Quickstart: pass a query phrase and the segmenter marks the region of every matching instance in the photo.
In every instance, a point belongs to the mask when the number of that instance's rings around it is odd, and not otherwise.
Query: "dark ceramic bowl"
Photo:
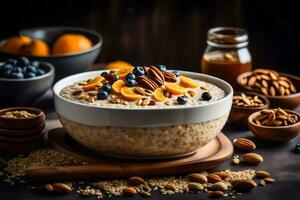
[[[253,120],[254,118],[260,114],[260,112],[256,112],[249,116],[248,121],[248,126],[255,136],[261,139],[266,141],[277,142],[286,142],[292,139],[297,136],[300,132],[300,121],[299,121],[292,125],[286,126],[273,127],[260,125],[256,124]],[[300,114],[291,110],[284,110],[288,113],[292,113],[296,115],[300,118]]]
[[[0,127],[2,129],[10,129],[12,130],[29,129],[38,127],[45,123],[45,115],[43,111],[39,109],[30,107],[9,107],[11,108],[7,108],[0,110]],[[1,117],[4,114],[9,111],[14,111],[17,110],[26,111],[28,112],[36,115],[36,116],[28,118],[7,118]]]
[[[229,117],[229,121],[235,124],[236,125],[244,127],[247,127],[248,119],[249,116],[253,113],[265,109],[269,108],[269,100],[263,95],[252,92],[245,92],[243,93],[250,96],[254,96],[256,95],[262,100],[264,105],[259,107],[245,107],[237,106],[233,104],[231,109]],[[237,92],[233,95],[237,95],[241,94],[241,92]]]
[[[14,79],[0,78],[0,92],[1,90],[0,99],[0,107],[13,106],[25,106],[29,105],[34,102],[37,98],[41,96],[52,86],[54,79],[54,67],[49,63],[45,63],[40,67],[47,72],[43,75],[32,78],[20,79]]]
[[[297,90],[297,93],[289,95],[281,96],[273,96],[267,95],[266,97],[269,99],[270,103],[270,107],[274,108],[278,107],[285,108],[293,110],[298,110],[300,107],[300,77],[295,76],[288,74],[283,73],[279,73],[279,75],[284,76],[290,79],[295,86]],[[243,86],[240,82],[241,79],[250,75],[251,75],[252,72],[247,72],[240,74],[237,79],[237,82],[240,88],[247,91],[252,91],[250,88]]]
[[[81,34],[89,38],[93,42],[93,47],[85,51],[78,52],[70,54],[58,55],[52,55],[44,57],[40,56],[27,56],[30,60],[37,61],[42,61],[51,63],[55,68],[55,80],[58,80],[69,75],[74,74],[85,71],[94,63],[100,52],[103,43],[102,36],[96,32],[91,30],[81,28],[69,27],[41,27],[39,28],[25,29],[20,31],[19,34],[35,39],[40,39],[46,42],[49,46],[50,50],[55,40],[60,36],[64,34],[69,33]],[[19,56],[3,53],[5,52],[0,52],[0,58],[6,59],[11,58],[19,57]],[[0,47],[4,42],[3,40],[0,44]]]

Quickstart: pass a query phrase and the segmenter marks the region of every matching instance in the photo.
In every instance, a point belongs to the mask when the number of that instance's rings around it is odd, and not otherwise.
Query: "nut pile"
[[[253,119],[254,122],[259,125],[268,126],[286,126],[294,124],[298,122],[299,120],[298,116],[296,114],[290,113],[280,108],[276,108],[278,109],[265,109],[259,112],[261,113]]]
[[[36,114],[32,113],[22,110],[16,110],[12,111],[8,111],[1,115],[0,117],[7,118],[16,119],[20,119],[31,118],[36,116]]]
[[[297,92],[295,85],[293,84],[289,78],[282,76],[279,75],[276,71],[267,69],[255,69],[251,75],[247,77],[240,79],[240,83],[244,86],[253,91],[256,91],[261,93],[265,95],[276,96],[280,96],[289,95]]]
[[[233,96],[233,105],[241,107],[259,107],[264,106],[262,99],[261,99],[256,95],[247,95],[243,93],[241,93],[241,94]]]

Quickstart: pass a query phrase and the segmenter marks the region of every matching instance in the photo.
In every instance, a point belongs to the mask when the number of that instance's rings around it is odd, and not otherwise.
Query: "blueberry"
[[[29,73],[24,73],[25,78],[31,78],[36,77],[36,74],[31,72],[27,72]]]
[[[110,93],[112,89],[111,85],[109,84],[104,84],[101,89],[103,90],[101,91],[104,91],[108,93]]]
[[[187,103],[187,97],[185,96],[179,96],[177,99],[178,104],[183,105]]]
[[[9,70],[13,70],[14,66],[12,64],[8,63],[6,64],[2,67],[3,72],[4,71]]]
[[[135,79],[128,79],[125,83],[125,85],[129,87],[133,87],[133,86],[137,85],[137,83]]]
[[[6,78],[11,78],[11,74],[12,70],[6,70],[5,72],[4,70],[3,77]]]
[[[174,70],[173,73],[174,75],[175,73],[176,77],[179,77],[180,74],[179,73],[177,70]]]
[[[23,79],[24,77],[25,76],[21,73],[12,72],[14,73],[11,74],[11,78],[14,79]]]
[[[134,72],[135,76],[141,76],[145,75],[145,71],[144,71],[143,67],[139,66],[136,66],[133,70],[133,74]]]
[[[24,67],[29,65],[30,61],[29,62],[28,58],[24,57],[20,57],[22,58],[18,58],[17,61],[17,65],[21,67]]]
[[[21,67],[16,67],[11,71],[17,73],[22,73],[23,71]]]
[[[17,60],[13,59],[9,59],[6,63],[10,64],[14,66],[18,65],[17,64]]]
[[[211,93],[206,92],[202,92],[204,93],[201,95],[202,100],[204,101],[208,101],[213,97],[209,94]]]
[[[101,76],[103,76],[103,77],[109,74],[108,72],[103,72],[102,71]]]
[[[125,78],[127,80],[132,79],[136,79],[136,76],[132,73],[128,73]]]
[[[36,75],[39,76],[45,74],[45,71],[41,69],[37,69]]]
[[[30,65],[32,65],[38,68],[40,64],[38,61],[34,61],[30,63],[32,64]]]
[[[167,69],[165,65],[159,65],[158,68],[161,72],[165,72]]]
[[[37,72],[36,66],[35,68],[33,65],[29,65],[27,68],[26,66],[27,70],[26,72],[30,72],[36,74]]]
[[[108,98],[108,92],[104,91],[100,91],[102,92],[98,92],[97,95],[97,99],[99,100],[103,100]]]
[[[300,154],[300,144],[296,144],[293,150],[295,153]]]

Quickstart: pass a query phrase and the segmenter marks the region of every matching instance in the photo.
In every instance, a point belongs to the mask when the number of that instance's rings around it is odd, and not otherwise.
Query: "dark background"
[[[195,71],[200,71],[200,59],[206,47],[206,33],[209,28],[217,26],[238,26],[247,29],[249,33],[250,43],[249,47],[253,57],[254,67],[267,67],[276,69],[280,71],[300,75],[299,27],[300,23],[299,8],[296,1],[290,1],[232,0],[143,0],[86,0],[82,1],[62,0],[45,1],[41,0],[25,0],[20,1],[12,0],[1,3],[0,20],[1,27],[0,38],[17,34],[18,30],[24,28],[55,25],[84,27],[94,29],[104,36],[104,45],[97,62],[107,62],[120,59],[128,61],[134,64],[165,64],[173,68],[178,68]]]

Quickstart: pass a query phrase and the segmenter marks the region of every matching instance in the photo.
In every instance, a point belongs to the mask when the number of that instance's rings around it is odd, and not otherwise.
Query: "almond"
[[[266,178],[271,176],[272,175],[268,172],[263,170],[260,170],[256,172],[256,176],[259,178]]]
[[[228,190],[228,186],[224,183],[222,182],[218,182],[213,184],[209,187],[213,190],[224,191]]]
[[[64,183],[55,183],[51,186],[53,186],[53,191],[60,193],[68,193],[72,191],[72,188],[68,185]]]
[[[192,182],[188,184],[189,191],[198,191],[203,190],[203,188],[202,184],[194,182]]]
[[[209,174],[207,177],[208,182],[210,183],[214,183],[222,181],[221,177],[215,174]]]
[[[244,154],[243,157],[244,162],[249,163],[247,164],[257,165],[263,162],[263,157],[261,155],[254,153],[246,153],[248,154]]]
[[[264,180],[266,184],[270,184],[275,182],[275,179],[271,178],[272,177],[268,177],[263,179]]]
[[[209,191],[208,193],[210,197],[219,198],[219,197],[223,197],[224,195],[225,194],[221,191]]]
[[[123,189],[123,193],[127,196],[133,196],[138,193],[137,192],[134,188],[131,187],[127,187]]]
[[[224,179],[228,177],[228,174],[225,172],[219,171],[221,172],[217,172],[211,173],[217,175],[222,179]]]
[[[207,181],[207,177],[205,175],[197,173],[193,173],[188,175],[188,179],[193,182],[204,183],[208,182]]]
[[[235,138],[233,142],[235,147],[240,150],[247,151],[251,151],[255,149],[256,147],[255,142],[254,144],[251,140],[244,138]]]
[[[172,183],[169,183],[165,185],[165,189],[167,190],[176,191],[176,185]]]
[[[44,186],[47,191],[52,192],[54,189],[52,185],[50,184],[45,184],[45,186]]]
[[[140,185],[145,183],[144,179],[140,177],[136,176],[132,176],[134,177],[130,177],[128,180],[129,184],[132,185]]]
[[[248,191],[252,189],[258,185],[252,180],[250,179],[236,179],[231,182],[231,184],[233,187],[235,189],[239,191]]]

